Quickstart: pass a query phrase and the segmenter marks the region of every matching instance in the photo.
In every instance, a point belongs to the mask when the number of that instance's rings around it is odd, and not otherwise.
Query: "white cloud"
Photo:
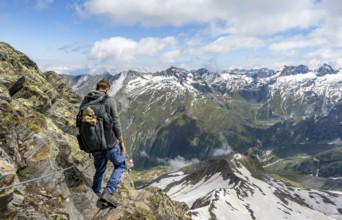
[[[145,1],[135,0],[86,0],[75,2],[75,9],[80,17],[88,19],[98,18],[108,26],[108,20],[113,24],[120,26],[144,26],[151,31],[155,27],[167,27],[173,37],[160,38],[159,28],[151,37],[146,37],[139,40],[135,40],[124,37],[115,37],[97,41],[93,46],[88,57],[108,65],[109,63],[124,68],[134,68],[159,69],[169,65],[187,66],[191,68],[205,65],[207,60],[218,59],[217,66],[225,68],[229,65],[255,65],[281,63],[311,62],[317,58],[308,57],[308,52],[331,48],[342,47],[342,29],[341,25],[342,19],[342,2],[331,0],[292,0],[282,1],[260,0],[191,0],[187,1],[179,0],[149,0]],[[232,51],[258,49],[255,53],[262,51],[254,60],[247,54],[242,58],[242,51],[234,60],[229,57]],[[190,29],[183,29],[184,25],[188,25]],[[229,61],[222,65],[224,61]],[[201,24],[196,26],[192,24]]]
[[[94,46],[91,49],[90,53],[90,57],[94,59],[107,60],[122,62],[130,62],[137,58],[142,57],[149,56],[153,56],[160,52],[165,48],[176,44],[176,40],[174,37],[156,38],[144,38],[139,41],[138,42],[127,38],[121,37],[115,37],[106,39],[95,42]]]
[[[49,7],[53,2],[55,0],[37,0],[35,8],[36,7],[38,9],[45,9],[49,8]]]
[[[165,63],[174,63],[176,58],[181,54],[181,51],[177,49],[175,50],[173,50],[165,52],[161,57],[161,61]]]
[[[130,61],[134,56],[134,52],[137,46],[137,42],[133,41],[133,40],[121,37],[113,37],[113,38],[101,40],[96,42],[95,43],[91,50],[90,54],[91,58],[98,59],[104,59],[111,58],[125,60]]]
[[[166,37],[164,38],[144,38],[139,41],[137,45],[136,52],[139,55],[146,55],[150,56],[154,55],[158,52],[162,50],[166,47],[168,46],[172,46],[176,44],[176,39],[173,37]]]
[[[318,48],[322,49],[327,48],[342,47],[342,29],[341,25],[342,19],[342,15],[340,12],[342,9],[342,2],[338,2],[331,0],[322,0],[316,7],[316,8],[311,11],[312,15],[318,17],[312,21],[317,21],[312,24],[310,29],[308,30],[307,34],[297,35],[295,36],[291,35],[287,35],[287,37],[281,37],[273,42],[269,45],[269,49],[273,51],[288,51],[301,49],[308,48]]]
[[[254,1],[244,0],[235,11],[235,14],[233,18],[227,20],[231,25],[228,26],[228,32],[235,34],[267,35],[283,32],[293,28],[302,29],[309,28],[317,24],[321,17],[319,8],[315,7],[315,0],[303,0],[299,1],[295,0],[281,1],[276,1],[264,0]]]
[[[192,48],[187,51],[191,54],[195,54],[218,53],[225,53],[234,50],[240,49],[257,48],[263,46],[264,42],[260,39],[254,37],[250,37],[240,36],[232,35],[234,36],[228,36],[220,37],[214,41],[207,44],[201,47],[197,48]]]
[[[311,45],[312,44],[308,41],[302,36],[296,36],[294,37],[288,38],[284,40],[283,40],[270,44],[269,49],[275,51],[285,51],[294,49],[298,49],[307,47]]]
[[[306,36],[302,35],[293,36],[287,37],[283,37],[274,42],[269,45],[269,49],[273,51],[287,51],[295,49],[299,49],[313,47],[342,47],[342,28],[338,26],[336,27],[322,27],[316,29]]]
[[[167,159],[167,164],[175,169],[177,169],[190,165],[194,163],[198,163],[200,161],[196,158],[194,158],[190,160],[186,160],[182,157],[178,155],[176,158],[171,159]]]
[[[109,18],[113,23],[130,25],[135,24],[141,24],[147,26],[156,26],[169,25],[180,26],[185,24],[198,23],[202,23],[211,24],[211,32],[238,34],[238,33],[251,34],[271,34],[286,30],[290,28],[307,28],[317,23],[321,17],[321,11],[314,0],[303,0],[299,1],[295,0],[280,1],[260,0],[256,1],[252,0],[190,0],[186,1],[180,0],[149,0],[145,1],[135,0],[88,0],[83,4],[78,6],[78,11],[82,10],[82,14],[101,16]]]
[[[310,58],[316,58],[324,60],[329,59],[333,59],[337,57],[342,57],[342,50],[333,50],[329,48],[323,48],[325,49],[320,49],[316,51],[309,53],[308,56]]]
[[[313,45],[325,46],[330,47],[341,47],[342,45],[342,27],[339,25],[335,26],[329,24],[316,29],[316,30],[311,33],[306,40],[310,41]]]
[[[149,26],[169,25],[169,24],[178,26],[190,22],[204,22],[224,18],[225,14],[223,11],[218,8],[220,1],[202,0],[204,1],[192,0],[185,1],[179,0],[148,0],[144,1],[136,0],[118,0],[114,1],[110,0],[87,0],[82,6],[84,13],[91,15],[101,15],[110,18],[114,23],[121,24],[134,24],[138,23]]]
[[[39,66],[40,69],[42,69],[42,71],[54,71],[59,74],[68,74],[72,71],[79,68],[79,66],[75,67],[64,65],[47,65],[45,66]]]
[[[216,149],[214,150],[213,155],[214,156],[224,155],[228,155],[228,154],[232,153],[232,150],[229,145],[225,145],[223,146],[221,147],[223,148]]]
[[[322,0],[321,3],[320,7],[323,9],[326,14],[325,15],[325,20],[332,20],[337,22],[342,19],[342,13],[341,15],[342,7],[342,3],[341,1],[331,0]]]
[[[218,148],[213,151],[212,156],[227,155],[233,152],[232,148],[230,146],[226,137],[222,134],[221,133],[219,137],[222,144],[221,148]]]

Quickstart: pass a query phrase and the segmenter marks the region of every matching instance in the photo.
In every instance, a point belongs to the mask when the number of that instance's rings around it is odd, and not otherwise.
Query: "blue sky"
[[[285,1],[259,0],[141,0],[0,0],[0,41],[7,42],[33,59],[43,71],[53,70],[59,73],[100,73],[105,70],[116,72],[131,69],[149,71],[163,70],[173,65],[188,69],[208,68],[212,70],[222,70],[234,68],[251,68],[266,67],[278,69],[286,65],[306,64],[311,68],[316,68],[326,62],[336,68],[342,68],[342,1],[330,0],[289,0]]]

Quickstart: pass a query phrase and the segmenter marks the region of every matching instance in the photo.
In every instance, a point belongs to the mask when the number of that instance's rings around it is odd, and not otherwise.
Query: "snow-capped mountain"
[[[236,69],[229,71],[215,72],[211,72],[205,69],[201,69],[193,71],[172,67],[164,71],[153,73],[140,73],[132,71],[119,73],[113,76],[109,74],[104,74],[104,78],[109,79],[114,85],[115,93],[129,84],[130,90],[141,90],[146,83],[150,84],[146,89],[147,91],[153,88],[157,91],[162,87],[175,87],[177,91],[184,92],[185,90],[194,94],[219,92],[223,95],[234,93],[238,94],[249,101],[257,102],[259,105],[258,116],[265,118],[269,117],[267,114],[271,113],[273,117],[290,118],[294,116],[306,116],[314,114],[325,114],[331,110],[336,104],[341,103],[342,91],[342,72],[335,70],[330,66],[325,64],[316,70],[311,70],[306,66],[302,65],[296,66],[286,66],[280,71],[276,71],[265,68],[248,70],[240,69]],[[85,75],[75,77],[65,76],[65,78],[71,86],[83,96],[91,89],[88,85],[94,85],[101,75]],[[137,83],[133,85],[131,83],[141,81],[145,83]],[[125,77],[130,76],[128,81]],[[123,84],[124,80],[127,84]]]
[[[322,65],[317,71],[317,75],[320,76],[326,75],[329,74],[334,74],[338,73],[340,69],[338,70],[334,70],[330,65],[326,64]]]
[[[176,172],[161,176],[150,185],[162,188],[172,199],[186,203],[190,208],[192,215],[192,219],[204,220],[227,219],[255,220],[256,219],[270,220],[277,219],[289,219],[293,220],[312,219],[318,220],[333,219],[342,219],[342,194],[337,192],[320,191],[316,190],[297,187],[273,178],[263,173],[257,162],[250,158],[237,154],[228,156],[216,158],[186,167]]]
[[[330,146],[321,148],[314,154],[324,152],[332,147],[341,147],[338,140],[342,140],[342,133],[341,129],[342,119],[338,114],[342,109],[342,73],[325,64],[320,68],[312,71],[304,65],[296,66],[286,66],[281,70],[260,69],[213,72],[203,69],[189,71],[174,67],[159,72],[145,73],[134,71],[122,72],[115,75],[107,74],[101,75],[63,76],[66,80],[80,95],[84,95],[95,88],[96,82],[102,78],[108,79],[112,84],[111,95],[115,95],[118,104],[122,126],[125,134],[129,151],[136,162],[136,167],[146,167],[166,163],[171,159],[180,156],[187,160],[197,159],[202,160],[210,158],[220,152],[228,152],[232,150],[238,152],[244,152],[253,147],[258,147],[262,150],[292,149],[299,144],[306,144],[308,149],[302,148],[305,153],[317,143]],[[329,177],[333,170],[322,169]],[[342,176],[341,170],[337,170],[336,176]],[[328,163],[326,167],[330,169],[334,166]]]

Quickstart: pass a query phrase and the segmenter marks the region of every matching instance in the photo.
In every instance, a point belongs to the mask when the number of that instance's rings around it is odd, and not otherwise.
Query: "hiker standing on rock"
[[[94,164],[96,171],[94,175],[92,188],[95,193],[99,196],[101,201],[106,202],[115,207],[117,206],[117,202],[114,200],[113,195],[117,188],[118,184],[123,172],[126,168],[126,160],[125,155],[126,151],[124,142],[121,131],[121,127],[116,104],[114,98],[108,96],[108,92],[110,89],[110,83],[106,80],[100,80],[96,86],[96,90],[89,93],[84,99],[80,107],[80,111],[77,118],[77,127],[79,127],[80,134],[78,135],[78,139],[81,149],[87,152],[91,152],[94,158]],[[104,191],[100,194],[103,176],[106,170],[108,160],[114,164],[114,169]]]

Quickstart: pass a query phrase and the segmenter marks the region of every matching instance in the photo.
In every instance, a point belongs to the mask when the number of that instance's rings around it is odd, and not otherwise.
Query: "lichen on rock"
[[[86,153],[80,150],[75,136],[77,132],[75,125],[75,119],[81,100],[61,78],[56,72],[47,72],[43,74],[32,60],[6,43],[0,42],[0,174],[0,187],[9,187],[0,191],[0,219],[7,219],[161,219],[189,219],[186,208],[173,201],[159,189],[136,190],[132,181],[129,169],[124,172],[115,196],[120,205],[117,209],[99,210],[96,206],[97,196],[91,189],[92,180],[94,173],[93,159]],[[108,165],[108,168],[103,181],[107,181],[114,167]],[[20,183],[27,181],[24,185]],[[10,187],[14,184],[18,186]]]

